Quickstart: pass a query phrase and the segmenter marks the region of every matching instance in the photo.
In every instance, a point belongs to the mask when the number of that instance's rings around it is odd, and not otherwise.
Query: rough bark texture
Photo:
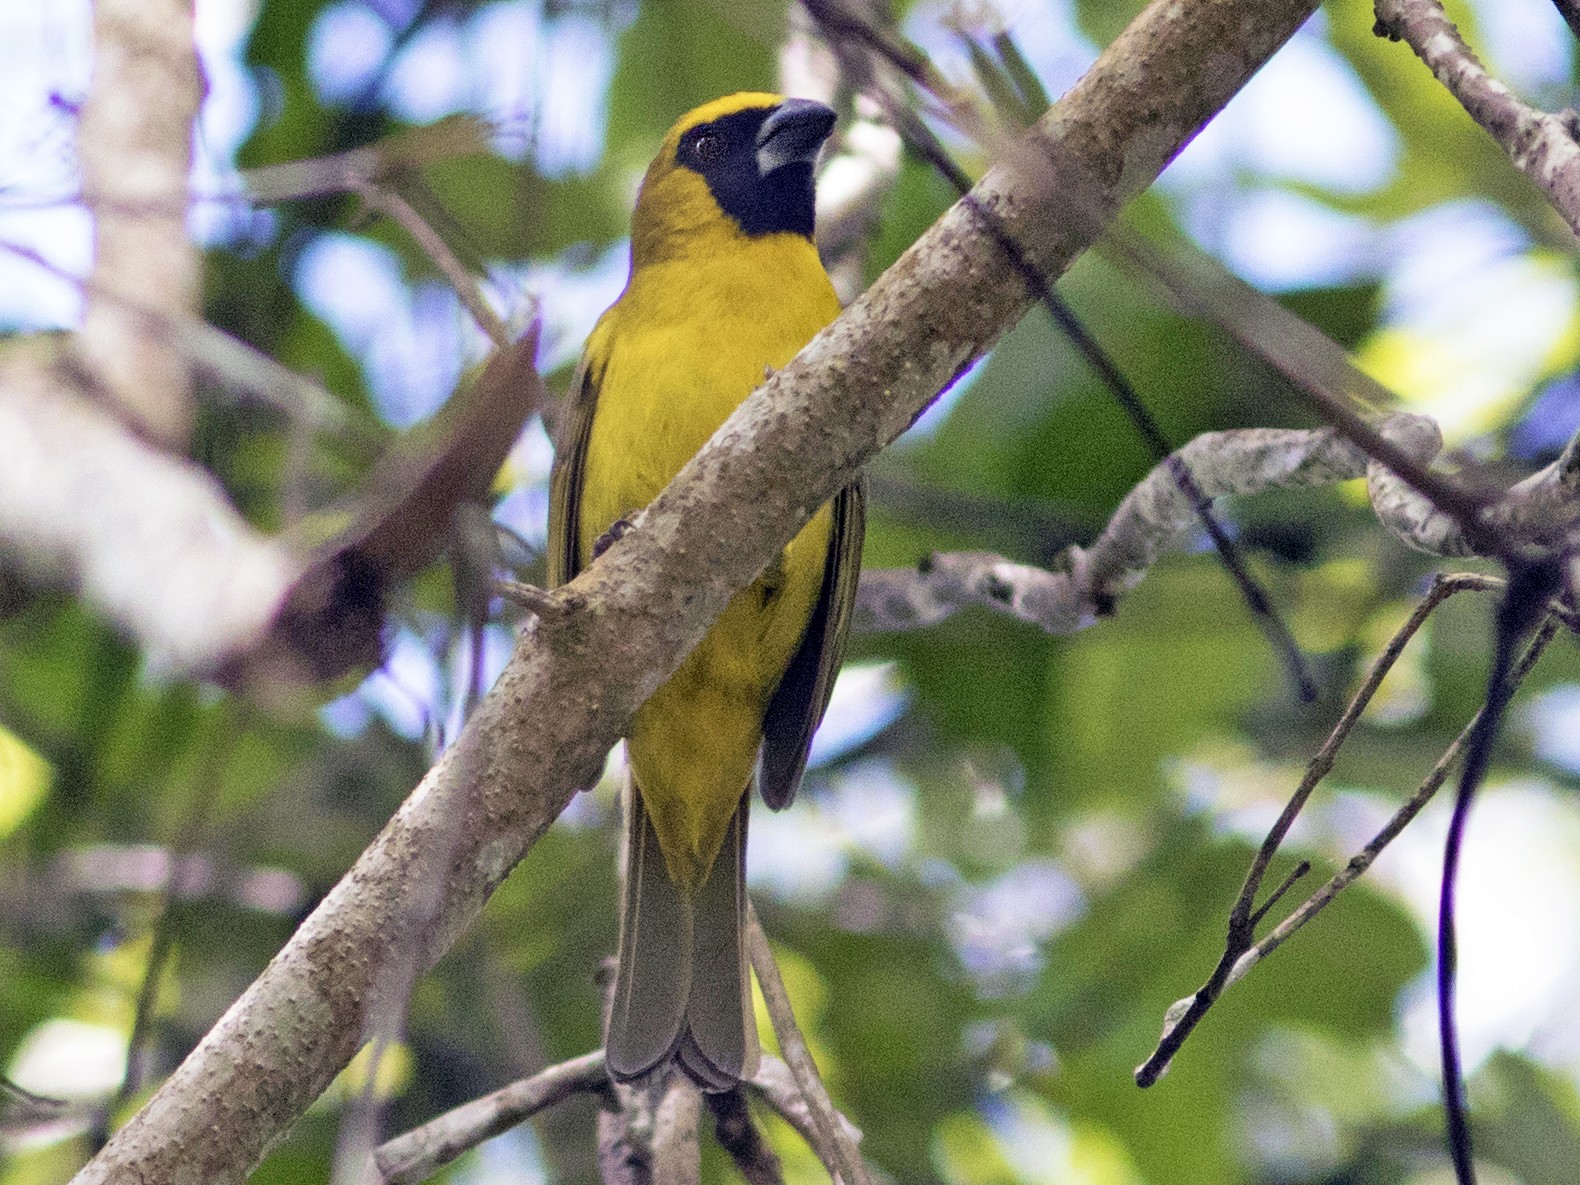
[[[423,965],[436,960],[579,787],[593,780],[630,714],[691,648],[727,602],[863,462],[900,433],[958,371],[1018,319],[1030,299],[968,209],[956,205],[865,296],[739,410],[620,542],[554,599],[457,741],[344,879],[180,1068],[77,1178],[79,1185],[130,1180],[217,1185],[240,1181],[353,1054],[370,1006],[370,988],[393,939],[418,942]],[[996,210],[1048,271],[1057,273],[1091,240],[1093,220],[1072,218],[1049,176],[1085,176],[1108,206],[1135,195],[1313,10],[1312,0],[1164,0],[1151,6],[1026,140],[1020,157],[993,171],[977,189],[977,200]],[[442,900],[426,919],[412,905],[414,874],[436,851],[449,851]]]
[[[95,260],[83,325],[77,341],[86,369],[100,391],[136,429],[156,443],[184,447],[191,425],[190,380],[186,360],[166,331],[148,312],[186,316],[197,306],[200,259],[186,234],[186,196],[193,124],[202,90],[193,37],[193,0],[95,0],[95,72],[78,131],[84,198],[95,219]]]

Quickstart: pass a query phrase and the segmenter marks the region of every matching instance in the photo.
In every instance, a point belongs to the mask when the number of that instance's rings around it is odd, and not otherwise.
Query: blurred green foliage
[[[1300,706],[1230,581],[1207,553],[1167,558],[1106,622],[1061,640],[997,617],[965,613],[925,633],[855,638],[855,660],[894,662],[908,699],[899,720],[813,775],[796,813],[836,831],[849,772],[878,770],[913,812],[908,839],[893,859],[847,841],[832,880],[759,898],[838,1100],[862,1129],[871,1160],[906,1184],[1425,1182],[1441,1163],[1431,1077],[1399,1054],[1400,993],[1428,966],[1430,941],[1397,895],[1362,883],[1225,997],[1159,1086],[1141,1093],[1130,1075],[1154,1045],[1164,1011],[1210,972],[1254,841],[1433,565],[1385,538],[1352,490],[1281,495],[1225,508],[1260,578],[1309,651],[1322,696]],[[167,907],[158,855],[179,848],[204,861],[168,910],[175,946],[149,1032],[152,1079],[169,1071],[247,984],[417,782],[464,686],[448,657],[466,636],[448,579],[437,571],[396,595],[389,632],[436,657],[437,686],[383,689],[427,714],[406,736],[381,713],[319,714],[340,685],[294,706],[255,707],[150,673],[106,625],[58,594],[8,595],[0,625],[0,720],[12,754],[0,768],[0,1050],[13,1055],[53,1017],[128,1030],[154,926]],[[948,411],[877,460],[868,564],[902,565],[931,550],[985,546],[1046,563],[1072,538],[1085,539],[1153,462],[1115,403],[1040,312],[1033,312],[952,395]],[[529,149],[433,164],[423,177],[480,258],[546,267],[539,294],[552,319],[561,288],[620,240],[634,181],[670,120],[693,104],[735,88],[774,89],[789,14],[784,0],[550,3],[536,20],[590,22],[612,57],[596,162],[546,168]],[[501,888],[476,928],[415,989],[408,1030],[409,1063],[383,1115],[390,1134],[599,1041],[599,965],[614,947],[614,809],[607,786],[581,800]],[[331,232],[386,246],[411,290],[432,292],[431,268],[402,233],[366,222],[349,196],[283,203],[260,234],[209,251],[205,305],[215,323],[326,385],[345,405],[355,431],[315,441],[303,467],[277,414],[207,403],[193,450],[261,526],[288,522],[293,495],[318,510],[354,492],[389,432],[366,358],[301,299],[296,267]],[[1399,138],[1399,158],[1387,182],[1361,194],[1293,180],[1284,189],[1383,225],[1450,200],[1485,199],[1542,242],[1553,228],[1542,202],[1405,51],[1372,37],[1369,4],[1339,0],[1311,36],[1332,47]],[[1100,259],[1082,260],[1062,288],[1177,442],[1209,429],[1316,422],[1267,365]],[[472,0],[367,8],[412,13],[352,98],[323,99],[308,69],[308,39],[333,5],[316,0],[262,0],[244,52],[262,107],[238,160],[244,168],[342,152],[402,129],[385,87],[404,48],[478,15]],[[1390,803],[1411,790],[1480,702],[1489,605],[1468,594],[1449,603],[1415,647],[1419,710],[1357,730],[1333,781]],[[1571,1185],[1580,1150],[1575,1080],[1515,1051],[1497,1053],[1472,1083],[1484,1156],[1526,1185]],[[469,1154],[441,1179],[528,1182],[537,1156],[554,1182],[594,1181],[592,1106],[583,1100],[550,1112],[511,1148],[521,1167]],[[879,204],[866,267],[875,276],[947,206],[948,187],[909,157]],[[1377,273],[1287,291],[1280,299],[1348,346],[1363,345],[1385,317]],[[269,1155],[257,1182],[325,1180],[345,1095],[332,1093]],[[966,939],[1016,901],[1018,877],[1066,888],[985,971]],[[8,1144],[0,1185],[62,1180],[88,1150],[82,1134]],[[1329,876],[1365,828],[1327,825],[1298,834],[1278,871],[1304,856]],[[1501,748],[1499,776],[1573,788],[1574,776],[1540,761],[1517,729]],[[1085,0],[1074,7],[1080,31],[1103,43],[1137,7]],[[1580,680],[1580,658],[1559,645],[1523,694]],[[1176,189],[1138,202],[1137,225],[1175,226],[1188,197]],[[822,1179],[783,1124],[770,1128],[794,1181]],[[937,9],[914,5],[913,27],[936,27]],[[1234,174],[1224,190],[1276,182]],[[1503,456],[1502,429],[1475,447]],[[710,1180],[731,1173],[710,1151]]]

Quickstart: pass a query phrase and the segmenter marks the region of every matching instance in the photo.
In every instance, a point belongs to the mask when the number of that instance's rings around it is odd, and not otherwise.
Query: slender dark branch
[[[1420,786],[1368,843],[1349,860],[1343,868],[1257,943],[1228,965],[1212,998],[1195,1007],[1201,993],[1178,1003],[1170,1012],[1171,1027],[1165,1034],[1165,1040],[1177,1032],[1180,1036],[1169,1045],[1168,1055],[1170,1059],[1224,988],[1241,978],[1327,907],[1337,895],[1369,869],[1378,855],[1395,839],[1442,787],[1481,718],[1479,711],[1440,757]],[[1530,644],[1514,676],[1516,684],[1524,678],[1562,625],[1574,631],[1580,623],[1555,608],[1553,617]],[[1137,1071],[1139,1085],[1148,1086],[1167,1071],[1168,1062],[1151,1060]],[[1147,1070],[1146,1080],[1142,1081],[1141,1070]]]
[[[1454,1007],[1457,965],[1455,906],[1457,881],[1465,830],[1474,796],[1487,770],[1500,725],[1517,684],[1513,677],[1514,653],[1520,641],[1546,614],[1548,603],[1564,582],[1566,561],[1551,556],[1543,561],[1511,567],[1509,581],[1496,615],[1496,644],[1485,703],[1476,721],[1459,784],[1446,841],[1439,906],[1439,942],[1437,984],[1445,1114],[1449,1147],[1459,1185],[1475,1185],[1472,1147]]]
[[[806,1042],[797,1025],[787,992],[767,938],[753,908],[748,904],[747,942],[751,963],[764,997],[782,1053],[810,1110],[817,1137],[813,1150],[843,1185],[872,1185],[865,1164],[828,1095]]]
[[[715,1119],[715,1135],[720,1145],[730,1156],[748,1185],[784,1185],[783,1171],[778,1157],[769,1146],[752,1120],[744,1092],[738,1087],[726,1092],[705,1094],[704,1098]]]
[[[1490,577],[1467,573],[1436,577],[1428,592],[1375,661],[1322,746],[1310,761],[1300,783],[1259,848],[1231,913],[1231,927],[1243,927],[1250,923],[1255,898],[1268,868],[1298,816],[1318,784],[1331,770],[1339,752],[1384,679],[1425,621],[1444,600],[1462,591],[1488,589]]]

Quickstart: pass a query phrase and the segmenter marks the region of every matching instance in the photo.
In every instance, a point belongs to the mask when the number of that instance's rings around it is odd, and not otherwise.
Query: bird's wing
[[[547,550],[548,585],[553,588],[566,583],[579,573],[583,565],[579,543],[580,506],[588,444],[597,403],[598,383],[603,368],[595,360],[590,348],[573,378],[565,401],[551,475]]]
[[[766,716],[759,782],[763,798],[770,809],[783,809],[793,800],[806,764],[812,737],[825,712],[842,659],[858,586],[865,525],[865,492],[859,479],[840,492],[833,501],[833,526],[821,593],[800,644],[770,702]]]

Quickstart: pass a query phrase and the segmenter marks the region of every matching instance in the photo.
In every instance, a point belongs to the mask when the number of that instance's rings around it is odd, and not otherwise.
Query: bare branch
[[[241,177],[251,201],[267,204],[359,190],[367,185],[384,182],[401,172],[445,160],[487,154],[489,125],[474,115],[454,114],[420,127],[405,129],[369,144],[342,153],[258,167],[243,171]]]
[[[465,1152],[580,1092],[603,1096],[605,1111],[621,1109],[605,1067],[603,1050],[597,1050],[545,1070],[459,1106],[381,1145],[374,1159],[386,1185],[417,1185]],[[811,1110],[785,1061],[765,1053],[749,1086],[815,1149],[817,1137]],[[741,1125],[750,1120],[730,1107],[722,1117],[712,1099],[708,1100],[722,1129],[718,1138],[751,1181],[753,1172],[766,1181],[770,1163],[778,1165],[771,1149],[752,1138]],[[860,1141],[861,1133],[842,1115],[839,1122],[851,1142]]]
[[[1098,540],[1088,549],[1071,547],[1051,570],[1018,564],[991,553],[952,553],[929,556],[915,569],[866,572],[859,591],[857,627],[871,631],[922,628],[944,619],[963,606],[974,605],[1005,612],[1055,635],[1074,633],[1114,610],[1120,597],[1137,585],[1164,550],[1198,524],[1193,505],[1175,480],[1174,459],[1186,465],[1206,498],[1260,493],[1271,489],[1317,487],[1357,478],[1369,472],[1367,455],[1332,428],[1316,430],[1243,429],[1200,435],[1156,467],[1123,500]],[[1423,465],[1442,447],[1435,425],[1424,417],[1398,413],[1382,422],[1380,432]],[[1383,496],[1392,495],[1396,483],[1379,486]]]
[[[1366,871],[1380,853],[1414,818],[1443,785],[1480,719],[1479,712],[1461,731],[1440,757],[1420,786],[1370,841],[1351,858],[1341,870],[1255,945],[1243,961],[1237,978],[1276,949],[1331,902],[1336,895]],[[1523,680],[1557,632],[1560,623],[1573,631],[1576,623],[1556,611],[1546,626],[1539,630],[1512,676],[1517,680]]]
[[[1387,407],[1398,402],[1390,391],[1355,365],[1346,352],[1315,327],[1236,276],[1204,251],[1182,241],[1168,254],[1141,238],[1116,226],[1104,244],[1124,262],[1152,277],[1181,309],[1215,322],[1246,348],[1275,367],[1333,428],[1424,500],[1433,512],[1447,516],[1480,555],[1503,556],[1515,542],[1483,522],[1483,511],[1495,499],[1496,491],[1431,470],[1401,443],[1379,432],[1356,408],[1360,406]]]
[[[1519,537],[1544,547],[1565,547],[1580,525],[1580,435],[1571,440],[1557,460],[1513,486],[1505,495],[1485,510],[1483,519],[1492,530]],[[1385,525],[1412,547],[1437,555],[1460,557],[1478,554],[1457,521],[1375,462],[1368,471],[1368,483],[1372,501]]]
[[[464,266],[438,232],[403,198],[391,189],[370,181],[356,185],[356,191],[367,205],[392,218],[407,232],[444,277],[481,330],[500,348],[508,346],[512,339],[509,329],[483,296],[475,276]]]
[[[1574,124],[1564,117],[1528,106],[1487,72],[1436,0],[1376,0],[1377,32],[1394,40],[1404,40],[1480,126],[1504,148],[1515,167],[1543,191],[1550,203],[1576,234],[1580,236],[1580,143],[1576,142]]]
[[[471,1148],[506,1131],[539,1112],[579,1093],[607,1093],[610,1085],[601,1049],[555,1066],[462,1105],[382,1145],[375,1154],[375,1161],[387,1185],[416,1185]]]
[[[795,1130],[813,1151],[821,1156],[817,1121],[790,1068],[782,1059],[766,1053],[761,1057],[758,1069],[750,1081],[751,1087],[766,1104]],[[862,1132],[842,1113],[837,1113],[838,1122],[851,1146],[858,1147],[862,1139]],[[838,1168],[831,1158],[822,1162],[832,1176]]]
[[[185,207],[163,210],[127,208],[186,192],[193,122],[201,97],[191,0],[99,0],[94,7],[95,59],[91,89],[83,107],[78,139],[85,201],[95,220],[95,259],[92,284],[77,345],[89,376],[137,430],[158,443],[183,447],[191,427],[190,377],[181,353],[115,301],[99,299],[95,293],[137,294],[170,314],[191,315],[199,295],[199,259],[185,232]]]

